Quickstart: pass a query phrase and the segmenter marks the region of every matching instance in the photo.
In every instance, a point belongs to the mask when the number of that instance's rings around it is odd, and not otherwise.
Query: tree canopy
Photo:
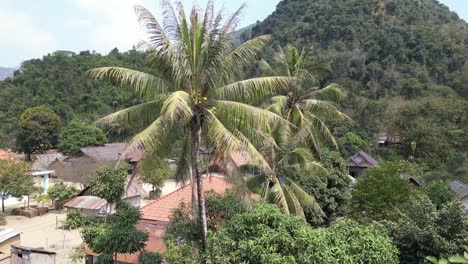
[[[87,125],[86,124],[76,120],[73,120],[66,126],[61,130],[59,137],[59,142],[58,146],[61,151],[66,155],[72,155],[82,147],[93,146],[98,146],[102,145],[107,142],[107,138],[104,132],[100,129],[96,127]]]

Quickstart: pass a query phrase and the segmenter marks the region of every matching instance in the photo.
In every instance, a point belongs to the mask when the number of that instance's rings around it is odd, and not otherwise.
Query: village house
[[[457,195],[460,199],[465,208],[465,211],[468,212],[468,185],[465,184],[459,181],[453,181],[450,185],[450,187]]]
[[[55,260],[56,252],[49,251],[39,248],[26,247],[26,246],[13,245],[11,248],[11,260],[10,264],[56,264]]]
[[[140,211],[142,215],[137,228],[141,230],[147,230],[150,234],[145,249],[146,251],[163,253],[166,249],[163,237],[166,229],[170,223],[170,217],[172,210],[177,208],[182,202],[187,203],[191,203],[191,194],[192,185],[188,184],[156,200],[141,208]],[[203,177],[203,186],[205,191],[213,191],[219,194],[224,194],[226,190],[234,187],[234,185],[229,182],[224,178],[216,176]],[[132,254],[118,254],[117,259],[119,263],[131,264],[138,263],[138,253]],[[87,255],[87,263],[94,263],[97,259],[97,255],[89,249],[85,243],[84,245]]]
[[[85,215],[94,217],[107,215],[115,213],[115,203],[109,204],[105,199],[95,196],[92,189],[92,186],[89,186],[84,189],[75,197],[63,205],[66,209],[76,209],[81,211]],[[128,174],[125,186],[125,191],[122,196],[122,200],[126,201],[132,205],[136,208],[140,208],[142,196],[146,193],[136,178]]]
[[[144,150],[140,150],[126,154],[126,151],[129,145],[128,143],[110,143],[102,146],[81,148],[78,152],[62,160],[57,159],[49,165],[48,170],[54,170],[59,179],[67,182],[80,184],[82,189],[85,185],[95,174],[98,169],[104,166],[115,167],[119,161],[121,162],[125,161],[128,165],[129,174],[132,174],[141,158],[144,156]],[[125,158],[121,156],[126,155]]]
[[[358,178],[363,175],[362,174],[364,170],[370,167],[379,167],[380,165],[375,159],[365,152],[361,150],[348,159],[346,163],[348,168],[349,175],[353,177],[354,178]]]
[[[10,258],[11,252],[10,250],[11,246],[15,245],[19,245],[21,241],[21,232],[15,230],[10,228],[0,228],[0,263],[2,263],[6,260]]]

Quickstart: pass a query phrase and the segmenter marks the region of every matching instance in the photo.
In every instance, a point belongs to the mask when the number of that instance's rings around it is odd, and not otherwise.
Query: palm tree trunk
[[[191,152],[192,158],[192,165],[196,180],[197,184],[198,205],[199,217],[201,228],[202,251],[206,250],[207,226],[206,210],[205,199],[203,189],[203,182],[202,175],[200,175],[200,169],[199,152],[201,133],[201,123],[199,114],[195,114],[195,117],[192,123],[192,148]]]

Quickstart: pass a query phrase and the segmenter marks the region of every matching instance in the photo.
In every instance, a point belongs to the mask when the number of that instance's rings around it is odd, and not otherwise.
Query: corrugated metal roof
[[[6,228],[4,229],[0,229],[0,243],[2,243],[7,240],[12,238],[22,233],[11,228]]]
[[[462,182],[457,181],[453,181],[450,185],[451,189],[461,198],[468,197],[468,185],[463,184]]]
[[[70,208],[85,209],[94,210],[98,210],[105,206],[106,206],[107,202],[106,200],[95,196],[77,196],[65,204],[64,207]]]

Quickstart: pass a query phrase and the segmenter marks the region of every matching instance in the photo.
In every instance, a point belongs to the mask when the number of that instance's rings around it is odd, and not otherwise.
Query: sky
[[[140,4],[144,6],[157,16],[161,11],[160,0],[24,0],[0,0],[0,67],[18,67],[22,61],[33,58],[40,58],[44,55],[59,50],[68,50],[76,52],[84,50],[94,50],[100,53],[105,54],[115,47],[122,51],[128,50],[140,40],[144,39],[137,22],[133,10],[134,4]],[[265,18],[274,11],[277,4],[280,0],[214,0],[216,10],[223,8],[223,13],[229,14],[233,12],[243,3],[247,3],[247,8],[243,14],[239,28],[249,25]],[[453,11],[457,12],[463,20],[468,21],[468,0],[440,0]],[[187,8],[191,7],[192,0],[181,0]],[[198,5],[205,7],[206,0],[197,0]]]

